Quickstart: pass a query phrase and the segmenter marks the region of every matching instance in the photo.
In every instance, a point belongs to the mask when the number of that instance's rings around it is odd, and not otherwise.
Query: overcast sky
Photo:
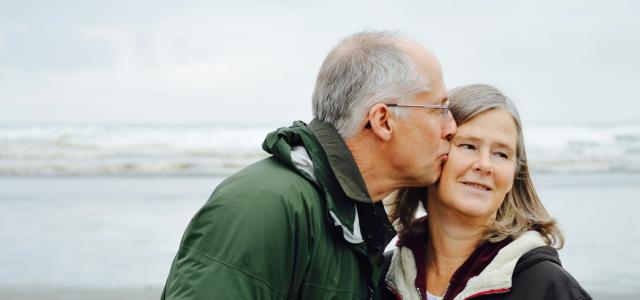
[[[640,57],[640,1],[430,1],[309,1],[103,1],[0,1],[0,123],[25,122],[175,123],[194,122],[221,123],[281,123],[296,119],[307,120],[311,117],[310,101],[316,74],[327,52],[342,38],[351,33],[365,29],[399,30],[409,37],[433,49],[442,63],[448,87],[479,82],[494,84],[516,100],[526,123],[640,123]]]

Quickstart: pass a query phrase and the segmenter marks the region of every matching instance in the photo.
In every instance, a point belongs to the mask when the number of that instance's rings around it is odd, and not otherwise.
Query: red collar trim
[[[510,291],[510,288],[502,288],[504,289],[499,289],[483,291],[472,295],[465,298],[463,299],[470,299],[475,297],[493,294],[500,294],[505,293]]]
[[[493,259],[501,249],[512,241],[511,237],[497,243],[486,242],[478,246],[470,256],[454,273],[451,279],[449,288],[444,297],[445,300],[452,299],[464,289],[468,280],[473,277],[478,275]],[[415,285],[422,295],[426,295],[426,288],[425,284],[426,272],[426,259],[427,229],[423,234],[411,236],[400,236],[397,245],[406,247],[410,249],[414,256],[416,267],[416,272]],[[509,292],[509,288],[505,289],[491,290],[476,293],[468,298],[489,294]],[[423,226],[427,227],[427,216],[415,220],[413,225]]]

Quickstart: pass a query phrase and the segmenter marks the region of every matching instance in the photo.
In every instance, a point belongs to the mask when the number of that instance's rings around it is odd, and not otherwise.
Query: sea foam
[[[249,164],[267,156],[260,146],[266,134],[276,128],[267,126],[197,125],[0,125],[0,175],[36,176],[81,175],[189,176],[204,175],[226,176]],[[595,172],[640,171],[640,125],[612,126],[543,125],[525,126],[525,140],[530,168],[535,171],[553,173],[588,173]]]

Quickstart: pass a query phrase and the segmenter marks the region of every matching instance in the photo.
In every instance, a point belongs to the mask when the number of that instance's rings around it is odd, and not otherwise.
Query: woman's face
[[[513,117],[503,109],[492,109],[478,115],[459,126],[440,179],[436,185],[429,188],[429,195],[436,205],[453,210],[465,216],[476,218],[494,218],[507,193],[511,190],[515,176],[516,162],[517,129]]]

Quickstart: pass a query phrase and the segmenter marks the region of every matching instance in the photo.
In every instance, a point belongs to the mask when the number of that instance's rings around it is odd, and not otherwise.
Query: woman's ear
[[[394,128],[395,124],[395,120],[390,110],[386,105],[382,103],[378,103],[372,107],[369,111],[368,117],[369,121],[368,125],[374,134],[381,139],[385,141],[390,141]]]

